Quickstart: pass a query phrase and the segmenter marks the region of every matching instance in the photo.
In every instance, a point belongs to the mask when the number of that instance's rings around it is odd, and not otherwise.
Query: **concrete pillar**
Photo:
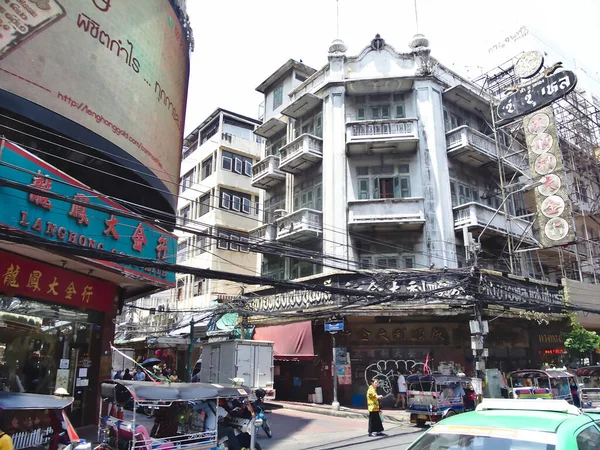
[[[419,122],[419,147],[422,176],[425,214],[424,239],[425,243],[424,252],[430,264],[434,264],[437,268],[447,267],[454,268],[458,266],[452,204],[449,186],[450,182],[442,104],[442,87],[429,80],[416,80],[414,87],[416,94],[416,103]]]

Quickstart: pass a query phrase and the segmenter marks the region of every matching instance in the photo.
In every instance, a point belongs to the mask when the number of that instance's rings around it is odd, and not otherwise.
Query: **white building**
[[[324,253],[324,267],[314,262],[266,255],[262,259],[262,275],[296,279],[332,269],[458,267],[467,265],[469,234],[481,243],[479,266],[554,281],[565,275],[565,265],[559,250],[547,250],[535,255],[535,263],[529,253],[508,256],[507,237],[523,243],[533,243],[533,233],[525,201],[517,183],[504,193],[500,188],[499,169],[518,183],[527,183],[529,167],[526,151],[518,151],[518,142],[503,141],[496,144],[491,126],[490,99],[481,89],[429,56],[428,40],[417,34],[410,43],[410,51],[399,52],[378,36],[356,56],[347,56],[344,43],[337,39],[329,48],[328,63],[318,71],[290,59],[256,88],[264,95],[264,123],[254,132],[267,140],[263,157],[253,168],[252,186],[263,189],[261,225],[250,232],[250,237],[264,242],[273,241]],[[503,194],[508,209],[504,213]]]
[[[259,213],[259,191],[251,185],[252,166],[258,161],[261,153],[261,139],[252,132],[261,122],[224,109],[217,109],[185,138],[180,173],[180,194],[178,202],[178,225],[199,232],[225,239],[219,240],[190,232],[176,231],[178,238],[177,263],[199,268],[253,275],[257,275],[257,255],[248,251],[248,231],[257,226]],[[201,311],[215,305],[216,301],[240,294],[240,284],[219,280],[207,280],[185,274],[177,274],[177,288],[136,301],[128,313],[121,316],[123,326],[118,328],[127,331],[129,337],[161,336],[175,330],[174,334],[187,334],[190,320],[202,316]]]

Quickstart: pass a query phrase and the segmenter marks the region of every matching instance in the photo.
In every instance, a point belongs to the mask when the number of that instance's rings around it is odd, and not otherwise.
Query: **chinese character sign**
[[[529,156],[530,166],[533,180],[540,183],[535,190],[537,213],[536,227],[542,247],[551,247],[571,243],[575,238],[572,222],[572,214],[570,201],[566,190],[562,155],[558,143],[558,139],[552,107],[547,107],[525,117],[523,121]]]
[[[13,228],[22,230],[46,239],[121,254],[174,263],[176,255],[176,237],[162,229],[144,221],[118,214],[122,211],[125,215],[132,213],[98,193],[92,191],[78,181],[49,165],[13,143],[6,142],[0,154],[1,160],[8,165],[0,165],[0,177],[35,188],[38,192],[30,193],[6,187],[0,187],[0,222]],[[162,270],[98,261],[99,264],[162,284],[166,287],[174,286],[174,274]],[[69,199],[69,201],[46,197],[45,192],[50,192]],[[91,206],[110,207],[115,213],[100,211]],[[80,292],[71,294],[74,298]]]
[[[63,304],[77,308],[88,308],[108,313],[113,307],[113,303],[116,295],[116,285],[48,264],[24,257],[16,254],[0,251],[0,292],[6,295],[19,296],[36,300],[43,300]]]

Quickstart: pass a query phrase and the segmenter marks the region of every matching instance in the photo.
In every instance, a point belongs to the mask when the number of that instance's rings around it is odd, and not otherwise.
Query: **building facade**
[[[0,56],[3,68],[0,79],[0,377],[3,390],[49,394],[62,387],[75,399],[68,413],[75,426],[97,423],[100,382],[111,376],[111,357],[116,317],[127,301],[176,286],[175,274],[146,267],[141,259],[174,262],[177,249],[176,236],[164,217],[175,213],[178,178],[191,45],[191,29],[181,1],[153,0],[143,12],[129,5],[108,2],[50,1],[42,5],[11,5],[19,17],[4,27]],[[133,264],[115,261],[114,254],[135,258]],[[148,24],[143,28],[130,27],[133,20]],[[18,426],[28,430],[32,424],[23,423]],[[153,33],[162,33],[159,41]]]
[[[498,128],[491,110],[499,92],[468,81],[431,57],[427,38],[416,34],[406,52],[398,52],[378,35],[357,56],[347,56],[345,44],[337,39],[329,48],[328,63],[318,71],[290,59],[256,89],[265,95],[263,124],[254,132],[266,140],[264,156],[253,168],[253,186],[263,189],[261,225],[249,232],[253,242],[283,245],[293,257],[262,255],[262,274],[278,278],[345,286],[366,275],[378,283],[377,274],[401,274],[392,289],[403,286],[454,286],[447,279],[474,268],[496,271],[498,285],[484,301],[484,319],[498,318],[488,333],[490,367],[506,370],[562,362],[562,332],[568,328],[565,317],[548,305],[549,296],[534,294],[540,290],[562,298],[561,279],[580,275],[581,281],[594,282],[593,270],[577,255],[577,243],[551,248],[539,248],[539,231],[534,222],[535,205],[531,201],[532,179],[523,131]],[[387,374],[400,363],[405,371],[433,359],[432,368],[455,367],[468,373],[475,371],[468,320],[473,319],[473,307],[456,307],[433,296],[423,300],[428,306],[358,308],[342,313],[349,333],[343,340],[348,355],[347,401],[364,391],[367,368]],[[314,362],[301,363],[303,358],[280,360],[280,382],[292,396],[301,391],[290,384],[290,373],[307,371],[305,377],[330,388],[331,340],[322,330],[323,321],[336,310],[325,308],[321,318],[306,323],[314,342]],[[259,326],[290,321],[289,316],[274,317],[271,310],[305,313],[323,308],[323,300],[282,299],[274,299],[274,288],[253,292],[273,301],[259,304],[249,315],[265,310],[270,314],[254,319]],[[261,339],[268,335],[284,342],[286,335],[256,330]],[[300,249],[319,253],[321,261],[302,256]],[[588,192],[600,192],[597,178],[590,180]],[[520,282],[522,291],[505,297]],[[589,133],[595,143],[598,129]]]
[[[259,190],[251,185],[252,167],[261,156],[262,139],[253,133],[260,121],[223,109],[217,109],[185,138],[182,153],[179,200],[177,206],[178,234],[177,263],[199,268],[256,276],[258,268],[257,254],[250,251],[249,230],[257,227],[259,214]],[[241,285],[229,281],[201,279],[193,275],[177,274],[176,288],[134,302],[139,310],[132,309],[119,318],[119,346],[139,346],[140,356],[149,356],[157,348],[178,346],[170,350],[179,368],[186,360],[188,338],[191,320],[197,320],[196,337],[204,336],[208,320],[206,311],[217,303],[240,294]],[[145,324],[139,329],[139,323]]]

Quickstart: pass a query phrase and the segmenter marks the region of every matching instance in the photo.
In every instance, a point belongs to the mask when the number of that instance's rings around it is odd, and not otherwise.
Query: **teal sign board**
[[[97,210],[81,205],[7,187],[0,187],[0,223],[53,241],[73,244],[103,250],[110,252],[175,263],[177,244],[176,236],[144,221],[119,215],[118,210],[127,214],[131,212],[33,155],[15,144],[5,141],[0,150],[0,178],[30,186],[85,203],[116,209],[114,214]],[[104,261],[93,262],[168,287],[174,286],[176,274],[161,270],[121,264]]]

